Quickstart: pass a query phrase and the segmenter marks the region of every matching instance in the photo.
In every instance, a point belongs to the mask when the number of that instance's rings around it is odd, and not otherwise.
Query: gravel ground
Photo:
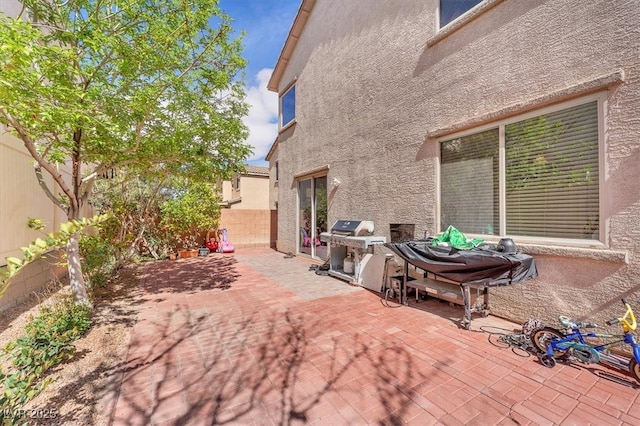
[[[73,359],[54,368],[49,375],[54,381],[44,391],[25,406],[24,414],[30,419],[29,424],[46,425],[106,425],[105,410],[102,400],[115,386],[119,373],[129,337],[129,329],[135,321],[137,314],[134,301],[137,281],[135,266],[119,272],[112,282],[100,293],[94,296],[94,314],[90,331],[82,338],[76,341],[76,352]],[[0,347],[4,348],[8,343],[16,340],[24,331],[24,327],[42,304],[50,303],[67,291],[66,287],[61,290],[44,295],[36,295],[22,304],[0,313]]]

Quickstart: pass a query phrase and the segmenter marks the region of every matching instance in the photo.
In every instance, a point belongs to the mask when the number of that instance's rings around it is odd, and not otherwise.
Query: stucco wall
[[[378,234],[389,236],[389,223],[412,223],[419,230],[437,231],[437,143],[431,136],[478,125],[597,91],[605,94],[604,167],[601,196],[607,236],[604,246],[585,253],[540,251],[535,256],[541,276],[520,286],[492,290],[493,313],[520,321],[534,315],[553,322],[559,313],[604,319],[619,311],[618,300],[624,295],[639,300],[640,280],[640,165],[640,10],[635,2],[565,0],[491,1],[494,6],[441,39],[436,39],[436,0],[374,1],[366,3],[325,0],[316,3],[279,84],[280,92],[296,79],[296,124],[280,134],[278,152],[280,171],[279,188],[278,250],[296,250],[296,177],[328,164],[328,178],[342,181],[329,193],[329,224],[340,217],[373,220]]]
[[[277,204],[279,199],[278,195],[279,181],[280,178],[279,174],[278,153],[278,147],[274,147],[272,152],[268,159],[269,163],[269,208],[274,209],[278,208]]]
[[[45,232],[50,232],[58,228],[59,224],[66,220],[63,212],[55,206],[46,196],[38,184],[33,167],[33,160],[19,140],[0,129],[0,265],[6,265],[5,258],[10,256],[22,258],[22,253],[19,248],[42,236],[42,232],[28,228],[28,218],[42,219],[46,226]],[[52,180],[49,176],[45,176],[46,181],[51,185]],[[61,169],[63,176],[69,176],[65,169]]]
[[[259,209],[270,209],[270,184],[268,175],[234,175],[231,180],[222,182],[222,198],[223,202],[228,202],[228,208],[233,209],[248,209],[252,210]]]
[[[60,224],[67,221],[66,214],[51,202],[40,187],[35,176],[32,159],[20,141],[2,130],[0,132],[0,266],[6,265],[6,257],[24,258],[20,248],[49,232],[59,229]],[[40,293],[51,285],[57,283],[66,273],[66,267],[59,266],[60,258],[51,254],[26,266],[19,274],[12,278],[11,283],[4,294],[0,296],[0,311],[25,301],[34,294]],[[45,228],[40,231],[30,229],[27,222],[31,218],[43,220]],[[71,173],[69,167],[60,166],[59,171],[68,182]],[[89,205],[81,211],[84,216],[93,216]],[[51,186],[53,179],[45,173],[44,179]],[[56,185],[52,191],[60,191]]]
[[[222,184],[222,199],[225,200],[230,200],[234,198],[232,183],[231,181],[223,181]]]
[[[19,0],[2,0],[0,3],[0,12],[10,17],[14,18],[18,16],[22,10],[22,6]]]
[[[249,175],[240,177],[240,189],[238,193],[242,200],[240,203],[231,204],[230,209],[269,209],[269,180],[268,176],[257,176]]]

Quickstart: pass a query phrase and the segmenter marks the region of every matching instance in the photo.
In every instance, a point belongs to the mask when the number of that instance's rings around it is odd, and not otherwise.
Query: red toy
[[[206,246],[210,251],[211,252],[217,252],[219,247],[219,245],[218,241],[212,238],[210,240],[206,242]]]

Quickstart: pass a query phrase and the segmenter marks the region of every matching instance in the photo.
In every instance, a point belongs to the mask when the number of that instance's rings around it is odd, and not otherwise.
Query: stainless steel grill
[[[337,246],[352,247],[362,249],[366,249],[373,245],[386,243],[386,237],[382,236],[376,236],[372,235],[374,229],[373,222],[369,221],[339,220],[332,225],[331,232],[324,232],[320,234],[320,240],[332,246]]]
[[[379,264],[379,259],[371,260],[373,256],[373,246],[386,243],[386,237],[373,235],[374,227],[373,222],[356,220],[337,220],[329,232],[320,233],[320,239],[330,247],[330,268],[328,274],[370,288],[368,283],[363,282],[363,269],[369,264]],[[375,278],[376,283],[372,284],[374,290],[380,285]]]

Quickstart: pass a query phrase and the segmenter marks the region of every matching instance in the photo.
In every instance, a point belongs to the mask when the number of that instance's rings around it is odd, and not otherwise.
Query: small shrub
[[[113,244],[99,234],[98,235],[86,236],[81,239],[80,244],[80,249],[83,260],[83,272],[92,290],[98,288],[102,287],[107,283],[110,276],[116,268],[116,258]]]
[[[31,318],[29,323],[25,327],[25,334],[6,346],[3,351],[3,360],[8,363],[6,371],[0,365],[0,409],[10,412],[18,412],[21,407],[40,393],[53,380],[49,378],[43,379],[47,371],[53,367],[73,357],[75,350],[74,341],[84,335],[91,326],[91,310],[83,305],[74,304],[71,299],[66,299],[51,306],[43,306],[37,316]]]

